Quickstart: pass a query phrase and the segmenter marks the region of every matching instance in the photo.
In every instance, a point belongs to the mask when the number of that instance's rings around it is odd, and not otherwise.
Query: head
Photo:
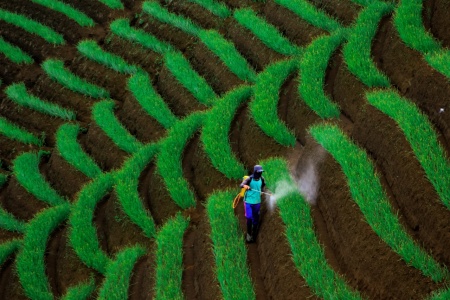
[[[262,176],[262,174],[264,171],[261,165],[255,165],[254,167],[253,178],[258,179]]]

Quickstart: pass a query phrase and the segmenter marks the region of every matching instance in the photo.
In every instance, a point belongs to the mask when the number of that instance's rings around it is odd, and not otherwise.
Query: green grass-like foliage
[[[62,204],[68,202],[64,198],[57,193],[45,179],[40,172],[39,167],[40,159],[44,153],[41,150],[39,153],[25,152],[15,158],[13,162],[13,173],[17,180],[27,191],[35,196],[39,200],[53,206]]]
[[[69,234],[70,243],[78,256],[87,266],[96,270],[102,274],[106,274],[107,265],[112,261],[105,252],[101,250],[96,233],[96,228],[92,223],[94,215],[95,207],[107,193],[111,191],[115,182],[113,173],[106,173],[100,175],[81,190],[73,207],[69,220],[70,227]]]
[[[70,71],[64,67],[64,62],[60,60],[54,59],[47,59],[42,65],[42,67],[49,77],[62,85],[67,88],[71,90],[93,98],[108,98],[109,94],[106,90],[100,87],[90,83],[74,74]]]
[[[8,179],[8,175],[1,173],[0,174],[0,187],[1,187],[6,183]]]
[[[116,71],[123,74],[133,74],[138,71],[138,67],[129,64],[121,57],[112,53],[108,52],[104,50],[98,45],[96,41],[92,40],[84,40],[78,43],[77,48],[80,53],[89,59],[103,65]]]
[[[129,153],[134,153],[142,147],[142,143],[139,141],[132,135],[129,132],[119,121],[114,114],[114,102],[111,100],[105,100],[96,103],[92,110],[92,116],[96,123],[117,146],[121,149]]]
[[[275,51],[280,53],[284,55],[294,55],[299,53],[300,49],[292,44],[287,38],[283,36],[277,28],[269,23],[263,18],[258,16],[252,9],[248,8],[236,10],[234,12],[234,18],[243,26],[248,29],[254,34],[267,46]]]
[[[157,170],[159,174],[164,180],[167,188],[172,198],[181,208],[185,209],[196,205],[193,192],[191,190],[187,181],[183,178],[182,165],[182,156],[183,150],[189,140],[200,127],[204,121],[204,114],[196,112],[192,114],[181,121],[177,122],[169,131],[166,139],[162,141],[160,151],[157,157]]]
[[[205,8],[215,15],[223,19],[228,17],[232,14],[230,10],[226,5],[221,2],[220,2],[213,0],[189,0],[189,2],[192,2],[197,4]]]
[[[166,23],[173,26],[178,28],[194,36],[198,36],[201,28],[189,19],[187,18],[170,12],[158,3],[154,1],[148,1],[144,2],[142,7],[144,12],[150,15],[161,22]]]
[[[102,171],[92,158],[87,154],[86,154],[77,140],[78,133],[80,132],[80,126],[76,124],[71,124],[67,123],[60,126],[56,134],[56,147],[60,155],[70,164],[90,178],[94,178],[103,172]]]
[[[434,52],[440,49],[441,45],[433,38],[431,34],[427,32],[422,22],[422,0],[403,0],[397,5],[394,16],[394,23],[402,40],[410,47],[424,53]]]
[[[76,118],[76,114],[72,110],[65,109],[56,104],[43,100],[28,93],[25,85],[22,81],[21,83],[16,83],[9,86],[5,89],[7,95],[9,99],[16,103],[20,105],[54,117],[58,117],[67,120],[73,120]]]
[[[125,213],[129,216],[131,221],[141,228],[147,238],[151,238],[155,236],[156,228],[153,218],[145,208],[143,202],[140,198],[138,190],[139,180],[140,175],[153,158],[158,150],[157,144],[149,144],[142,148],[124,163],[123,168],[116,174],[116,192],[120,203]]]
[[[172,127],[178,119],[177,118],[170,109],[167,104],[161,96],[157,93],[153,87],[148,74],[138,73],[128,79],[128,88],[144,110],[149,115],[159,122],[165,129]]]
[[[4,54],[8,59],[17,64],[32,64],[34,61],[28,54],[23,51],[18,47],[11,44],[0,37],[0,52]]]
[[[162,42],[152,35],[148,34],[144,30],[131,27],[127,19],[119,18],[121,19],[117,19],[110,24],[110,28],[113,33],[120,37],[124,39],[138,44],[145,48],[149,49],[155,52],[160,54],[164,54],[168,52],[174,51],[173,47],[169,44]]]
[[[63,36],[52,29],[40,23],[30,19],[20,14],[14,13],[1,9],[0,10],[0,19],[6,22],[21,28],[26,31],[30,33],[35,34],[39,36],[48,42],[54,44],[60,45],[65,43]]]
[[[292,11],[301,18],[305,20],[312,25],[320,28],[329,32],[332,32],[341,28],[341,24],[336,20],[317,8],[312,4],[306,0],[275,0],[275,4],[276,3],[287,8]]]
[[[0,206],[0,228],[10,231],[22,233],[24,233],[26,229],[26,223],[17,219],[16,218],[16,217],[2,208]]]
[[[439,290],[433,292],[430,297],[426,298],[429,300],[445,300],[450,299],[450,289],[446,288]]]
[[[18,141],[22,143],[29,144],[33,144],[38,146],[42,146],[43,142],[43,140],[42,139],[37,137],[31,133],[12,123],[6,119],[2,117],[0,117],[0,133],[10,139]]]
[[[277,142],[285,146],[294,146],[296,141],[295,135],[293,134],[279,118],[277,113],[280,90],[287,77],[298,69],[298,60],[294,59],[279,61],[266,68],[263,72],[259,73],[254,89],[254,98],[250,105],[250,110],[255,121],[265,134],[271,137]]]
[[[239,78],[244,81],[255,82],[256,78],[256,73],[248,63],[246,59],[239,53],[232,42],[226,40],[220,33],[215,30],[201,30],[199,37],[204,44],[217,56],[221,59],[224,64]]]
[[[450,193],[448,189],[448,184],[450,181],[450,164],[443,148],[438,141],[438,137],[431,123],[425,115],[411,102],[401,97],[396,93],[392,91],[378,91],[367,94],[367,99],[371,104],[396,121],[408,140],[417,158],[425,171],[428,178],[433,185],[445,206],[450,210]]]
[[[228,178],[233,179],[240,179],[245,172],[245,168],[232,152],[229,137],[229,132],[231,127],[231,123],[239,106],[251,97],[253,90],[250,86],[242,86],[231,91],[224,95],[208,113],[205,119],[203,130],[202,128],[201,138],[205,151],[210,158],[213,166]]]
[[[47,299],[52,300],[54,299],[46,273],[45,260],[46,245],[50,235],[68,216],[70,211],[70,204],[64,204],[43,211],[39,213],[28,223],[26,233],[23,240],[23,246],[16,259],[16,264],[19,280],[27,296],[32,299]]]
[[[247,263],[247,250],[244,241],[242,232],[230,202],[238,191],[225,191],[212,194],[208,199],[206,209],[211,228],[211,232],[210,236],[213,243],[213,250],[216,264],[215,269],[216,275],[221,288],[223,299],[256,299]]]
[[[4,262],[8,259],[8,257],[17,251],[22,247],[23,241],[14,239],[14,240],[9,241],[1,244],[0,247],[0,267],[2,266]]]
[[[277,204],[281,218],[286,226],[286,230],[285,234],[291,248],[293,260],[296,267],[299,272],[316,295],[325,299],[361,299],[361,297],[356,291],[352,291],[342,278],[330,266],[327,262],[324,251],[315,234],[313,220],[311,216],[311,207],[297,190],[297,185],[290,176],[288,166],[286,161],[282,159],[269,159],[261,162],[265,169],[265,178],[269,188],[279,194],[285,195],[282,197],[277,197]],[[280,180],[284,182],[287,190],[280,190],[276,188]]]
[[[85,14],[71,6],[63,2],[56,0],[33,0],[31,1],[61,13],[65,15],[76,22],[81,26],[87,26],[91,27],[95,25],[95,22],[89,17]]]
[[[95,289],[95,280],[91,278],[89,282],[79,284],[79,285],[72,287],[70,287],[66,293],[61,299],[62,300],[84,300],[88,299]]]
[[[155,300],[164,299],[183,299],[182,288],[183,258],[182,248],[183,244],[183,235],[189,224],[189,220],[185,219],[181,214],[177,214],[174,218],[167,221],[158,233],[156,237],[156,243],[157,247],[156,252],[156,265],[155,296]]]
[[[360,13],[355,25],[350,29],[348,42],[343,49],[343,53],[349,70],[365,84],[369,87],[389,87],[390,85],[389,79],[377,69],[371,56],[371,50],[372,42],[378,29],[378,25],[382,17],[390,13],[394,7],[392,4],[387,4],[383,2],[375,1],[371,4]]]
[[[121,1],[119,0],[97,0],[100,2],[104,4],[110,8],[113,9],[124,9],[124,7]]]
[[[337,126],[328,124],[319,124],[310,128],[310,133],[333,157],[341,166],[344,173],[345,173],[352,197],[358,205],[365,217],[368,223],[379,236],[397,253],[403,258],[405,262],[422,271],[424,275],[430,277],[434,282],[439,282],[448,278],[449,274],[447,269],[437,263],[434,259],[418,246],[412,238],[408,236],[391,207],[387,197],[381,185],[379,177],[376,174],[372,163],[365,152],[352,143]]]
[[[105,280],[99,292],[98,300],[117,300],[128,299],[129,284],[134,265],[139,258],[146,253],[146,250],[142,247],[138,245],[130,248],[127,248],[118,253],[116,260],[111,262],[107,267],[107,271],[105,275]]]
[[[344,31],[340,31],[330,36],[322,36],[313,41],[306,49],[300,63],[301,77],[299,88],[299,92],[306,104],[318,115],[322,118],[329,118],[338,117],[340,114],[339,107],[331,101],[324,91],[325,75],[330,59],[333,53],[344,40]]]
[[[435,69],[437,70],[448,78],[450,78],[450,64],[448,63],[450,60],[450,50],[443,49],[440,51],[434,52],[426,54],[425,53],[425,58],[428,63]]]
[[[205,105],[209,106],[213,105],[217,97],[215,93],[204,78],[199,75],[195,70],[193,70],[188,60],[184,57],[182,53],[178,52],[169,52],[164,57],[165,64],[170,71],[179,82],[201,103]]]

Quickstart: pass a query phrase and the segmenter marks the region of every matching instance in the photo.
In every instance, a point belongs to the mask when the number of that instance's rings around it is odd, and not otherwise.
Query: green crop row
[[[288,166],[286,161],[282,159],[270,159],[260,162],[264,165],[266,172],[265,178],[269,188],[277,193],[285,195],[282,197],[277,197],[276,201],[281,218],[286,226],[286,230],[285,234],[291,248],[293,260],[296,267],[299,272],[313,292],[320,297],[327,299],[361,299],[361,297],[356,291],[352,291],[342,278],[331,268],[327,262],[324,251],[315,234],[313,220],[311,216],[311,210],[310,206],[298,191],[296,183],[290,176]],[[278,190],[277,185],[282,186],[282,190]],[[283,182],[279,182],[279,178],[283,178]]]
[[[448,78],[450,78],[450,68],[447,60],[450,58],[450,50],[443,48],[439,42],[428,32],[426,30],[422,22],[423,0],[405,0],[400,2],[396,9],[395,14],[394,23],[402,40],[410,47],[421,52],[425,57],[428,63],[435,69],[443,74]]]
[[[24,233],[26,229],[26,223],[17,219],[16,218],[16,217],[2,208],[0,206],[0,228],[3,229],[10,231],[18,232],[20,233]]]
[[[65,109],[56,104],[43,100],[28,93],[25,85],[22,81],[21,83],[16,83],[9,86],[5,89],[6,94],[8,98],[19,105],[29,108],[48,115],[61,118],[67,120],[73,120],[76,118],[76,114],[72,110]]]
[[[98,45],[96,41],[92,40],[84,40],[78,43],[77,48],[80,53],[89,59],[103,65],[116,71],[123,74],[133,74],[138,72],[139,68],[133,65],[128,64],[123,58],[119,56],[104,50]]]
[[[128,88],[144,110],[152,117],[160,123],[165,129],[169,129],[176,123],[178,119],[172,112],[165,101],[162,98],[155,90],[153,87],[148,74],[138,73],[131,77],[128,81]]]
[[[83,79],[77,76],[64,67],[64,62],[60,60],[54,59],[47,59],[42,65],[42,67],[49,77],[59,83],[63,86],[71,90],[93,98],[108,98],[109,94],[106,90],[100,87],[90,83]]]
[[[245,246],[242,232],[229,200],[233,198],[237,192],[229,191],[213,193],[208,199],[206,206],[207,215],[208,215],[211,228],[211,232],[210,236],[213,244],[213,250],[216,264],[215,271],[219,283],[221,288],[223,299],[256,299],[247,263],[247,250]]]
[[[11,255],[17,251],[22,247],[24,241],[15,239],[10,241],[0,244],[0,268],[8,258]]]
[[[450,210],[450,193],[448,189],[448,182],[450,182],[450,164],[443,148],[438,141],[438,137],[431,123],[423,113],[411,102],[401,97],[396,93],[392,91],[379,91],[366,94],[366,97],[371,104],[393,119],[394,119],[405,135],[428,178],[433,185],[445,206]]]
[[[90,156],[85,153],[81,146],[77,141],[77,136],[80,131],[80,126],[76,124],[71,124],[67,123],[60,126],[56,134],[56,147],[60,155],[70,164],[90,178],[94,178],[103,172],[100,168]]]
[[[193,70],[188,60],[184,57],[182,53],[178,52],[169,52],[164,55],[164,60],[167,67],[177,80],[201,103],[205,105],[209,106],[213,105],[217,97],[217,96],[213,90],[209,85],[204,78],[200,76],[197,72]]]
[[[121,1],[119,0],[97,0],[100,2],[104,4],[110,8],[113,9],[124,9],[124,7]]]
[[[422,271],[424,275],[430,277],[433,281],[438,282],[448,279],[449,275],[448,270],[444,267],[440,265],[415,242],[406,232],[400,223],[396,214],[392,209],[388,199],[381,185],[379,177],[376,174],[372,163],[365,152],[357,147],[337,126],[328,124],[319,124],[310,128],[310,133],[333,157],[341,166],[344,173],[346,175],[348,184],[352,197],[359,207],[364,215],[368,223],[379,236],[397,253],[403,258],[405,262]]]
[[[290,59],[277,62],[269,66],[262,72],[258,74],[257,80],[254,89],[254,98],[250,105],[251,112],[255,121],[265,134],[272,138],[277,142],[285,146],[294,146],[296,141],[295,136],[278,117],[278,106],[280,90],[282,85],[289,75],[298,70],[298,59]]]
[[[160,4],[155,1],[147,1],[143,3],[142,8],[144,12],[150,15],[158,20],[158,21],[169,24],[182,30],[194,36],[198,36],[201,30],[201,28],[189,19],[175,14],[171,13],[160,5]]]
[[[39,138],[27,131],[12,123],[6,119],[2,117],[0,117],[0,133],[10,139],[18,141],[22,143],[28,144],[32,144],[40,146],[42,146],[43,142],[43,138]]]
[[[121,149],[129,153],[133,153],[137,151],[142,147],[142,143],[139,141],[132,135],[129,132],[119,121],[114,114],[114,101],[110,100],[105,100],[96,103],[93,107],[92,112],[92,116],[96,123],[117,146]]]
[[[204,30],[189,19],[172,13],[154,1],[143,3],[143,11],[160,21],[178,28],[190,34],[199,38],[214,54],[220,58],[229,69],[241,79],[254,82],[256,78],[256,74],[245,59],[241,56],[232,43],[228,41],[218,32],[214,30]]]
[[[78,256],[87,266],[96,270],[102,274],[106,273],[107,266],[111,261],[107,254],[100,248],[99,242],[96,233],[96,228],[92,223],[94,216],[95,207],[112,189],[115,182],[114,174],[109,173],[105,173],[98,176],[81,190],[76,201],[73,206],[69,221],[70,224],[69,235],[70,244]]]
[[[248,29],[256,36],[267,46],[275,51],[280,53],[284,55],[294,55],[299,53],[301,49],[291,43],[287,38],[283,36],[277,28],[269,23],[263,18],[258,16],[252,9],[248,8],[236,10],[234,12],[234,18],[243,26]]]
[[[202,42],[232,71],[236,76],[242,80],[251,82],[255,82],[256,78],[256,74],[252,67],[248,63],[246,59],[238,52],[233,43],[225,39],[220,33],[215,30],[201,30],[199,36]]]
[[[231,123],[239,106],[251,97],[253,90],[250,86],[242,86],[231,91],[224,95],[207,114],[205,120],[201,135],[202,144],[206,152],[210,158],[213,166],[230,179],[240,179],[245,172],[244,166],[236,157],[233,153],[230,145],[229,134]]]
[[[45,266],[46,245],[50,235],[60,224],[66,220],[70,212],[70,204],[63,204],[61,205],[47,209],[37,214],[27,225],[27,229],[23,241],[23,246],[16,259],[16,264],[19,280],[27,296],[32,299],[47,299],[52,300],[54,299],[46,273]]]
[[[126,161],[121,169],[116,175],[116,187],[115,187],[118,199],[125,213],[129,216],[130,220],[142,229],[146,237],[150,238],[154,237],[156,229],[154,221],[152,217],[144,207],[138,193],[139,177],[145,168],[153,158],[158,150],[158,146],[154,144],[150,144],[143,147],[130,158]]]
[[[147,33],[141,29],[136,29],[130,26],[128,19],[119,18],[121,19],[117,19],[110,24],[110,28],[113,33],[122,38],[129,41],[139,44],[145,48],[149,49],[159,54],[163,54],[174,51],[173,47],[169,44],[160,41],[155,37]]]
[[[332,32],[343,27],[338,21],[328,15],[324,12],[318,9],[312,4],[308,1],[304,0],[275,0],[275,4],[276,3],[292,11],[301,18],[305,20],[314,26],[318,27],[331,33]]]
[[[371,56],[371,51],[372,41],[374,38],[377,31],[380,20],[394,9],[394,5],[378,1],[375,1],[364,9],[362,11],[359,15],[354,26],[349,31],[348,43],[343,47],[343,52],[345,60],[350,71],[366,85],[371,88],[376,87],[390,87],[389,79],[377,69]]]
[[[72,287],[69,288],[64,297],[61,298],[61,300],[86,300],[92,294],[95,289],[95,283],[94,279],[91,278],[89,282],[85,283],[82,283],[76,286]]]
[[[182,288],[183,258],[183,253],[182,249],[183,243],[183,236],[189,224],[189,220],[187,220],[179,213],[172,219],[168,220],[157,234],[156,239],[156,243],[157,247],[156,252],[156,263],[155,298],[156,300],[171,299],[183,299]]]
[[[8,179],[8,175],[6,174],[0,173],[0,187],[1,187],[6,183]],[[1,166],[1,161],[0,164]]]
[[[8,59],[17,64],[23,64],[21,63],[30,64],[34,62],[34,61],[29,55],[20,49],[20,48],[9,43],[2,38],[0,36],[0,53],[3,53]]]
[[[230,16],[231,12],[226,5],[221,2],[220,2],[213,0],[189,0],[189,2],[192,2],[197,4],[205,8],[215,15],[221,18],[226,18]]]
[[[87,26],[91,27],[95,25],[95,23],[92,19],[82,12],[76,9],[70,5],[60,1],[56,0],[33,0],[31,1],[41,5],[61,13],[65,15],[76,22],[81,26]]]
[[[30,19],[20,14],[14,13],[1,9],[0,10],[0,19],[6,22],[21,28],[26,31],[30,33],[35,34],[39,36],[48,42],[54,44],[65,44],[65,41],[62,35],[56,32],[52,29],[40,23]]]
[[[182,165],[182,156],[183,150],[189,140],[200,127],[204,121],[205,115],[200,112],[195,112],[181,121],[177,122],[169,131],[166,138],[161,143],[160,153],[157,156],[157,171],[164,180],[167,188],[172,198],[181,208],[185,209],[196,205],[196,201],[187,181],[183,178]]]
[[[13,173],[20,185],[24,187],[27,191],[33,195],[39,200],[53,206],[62,204],[68,201],[58,194],[45,179],[40,172],[39,167],[40,159],[45,152],[39,151],[39,153],[25,152],[16,157],[13,162]]]
[[[138,245],[133,247],[127,248],[118,253],[116,260],[115,260],[108,264],[107,269],[102,287],[100,288],[99,295],[97,299],[102,300],[117,300],[128,299],[128,292],[130,284],[130,280],[134,266],[137,260],[146,253],[146,250],[142,247]]]
[[[316,39],[307,47],[300,63],[301,77],[299,88],[299,93],[308,106],[318,115],[322,118],[329,118],[338,117],[340,113],[339,107],[331,101],[324,91],[325,77],[326,72],[331,56],[345,39],[345,30],[339,30],[329,36],[323,36]]]

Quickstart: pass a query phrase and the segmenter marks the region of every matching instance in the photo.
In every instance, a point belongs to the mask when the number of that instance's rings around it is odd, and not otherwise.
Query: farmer
[[[255,165],[254,168],[253,174],[244,180],[240,185],[241,188],[245,188],[246,190],[244,198],[244,202],[245,216],[247,220],[247,227],[246,242],[251,243],[256,241],[257,234],[258,232],[261,202],[261,193],[265,186],[265,181],[263,176],[262,178],[263,169],[261,165]]]

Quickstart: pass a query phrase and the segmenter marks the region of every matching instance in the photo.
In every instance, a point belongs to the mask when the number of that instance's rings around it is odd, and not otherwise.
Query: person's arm
[[[250,177],[246,179],[240,184],[241,189],[242,188],[246,188],[247,190],[251,188],[250,187],[249,185],[251,180],[251,177]]]

